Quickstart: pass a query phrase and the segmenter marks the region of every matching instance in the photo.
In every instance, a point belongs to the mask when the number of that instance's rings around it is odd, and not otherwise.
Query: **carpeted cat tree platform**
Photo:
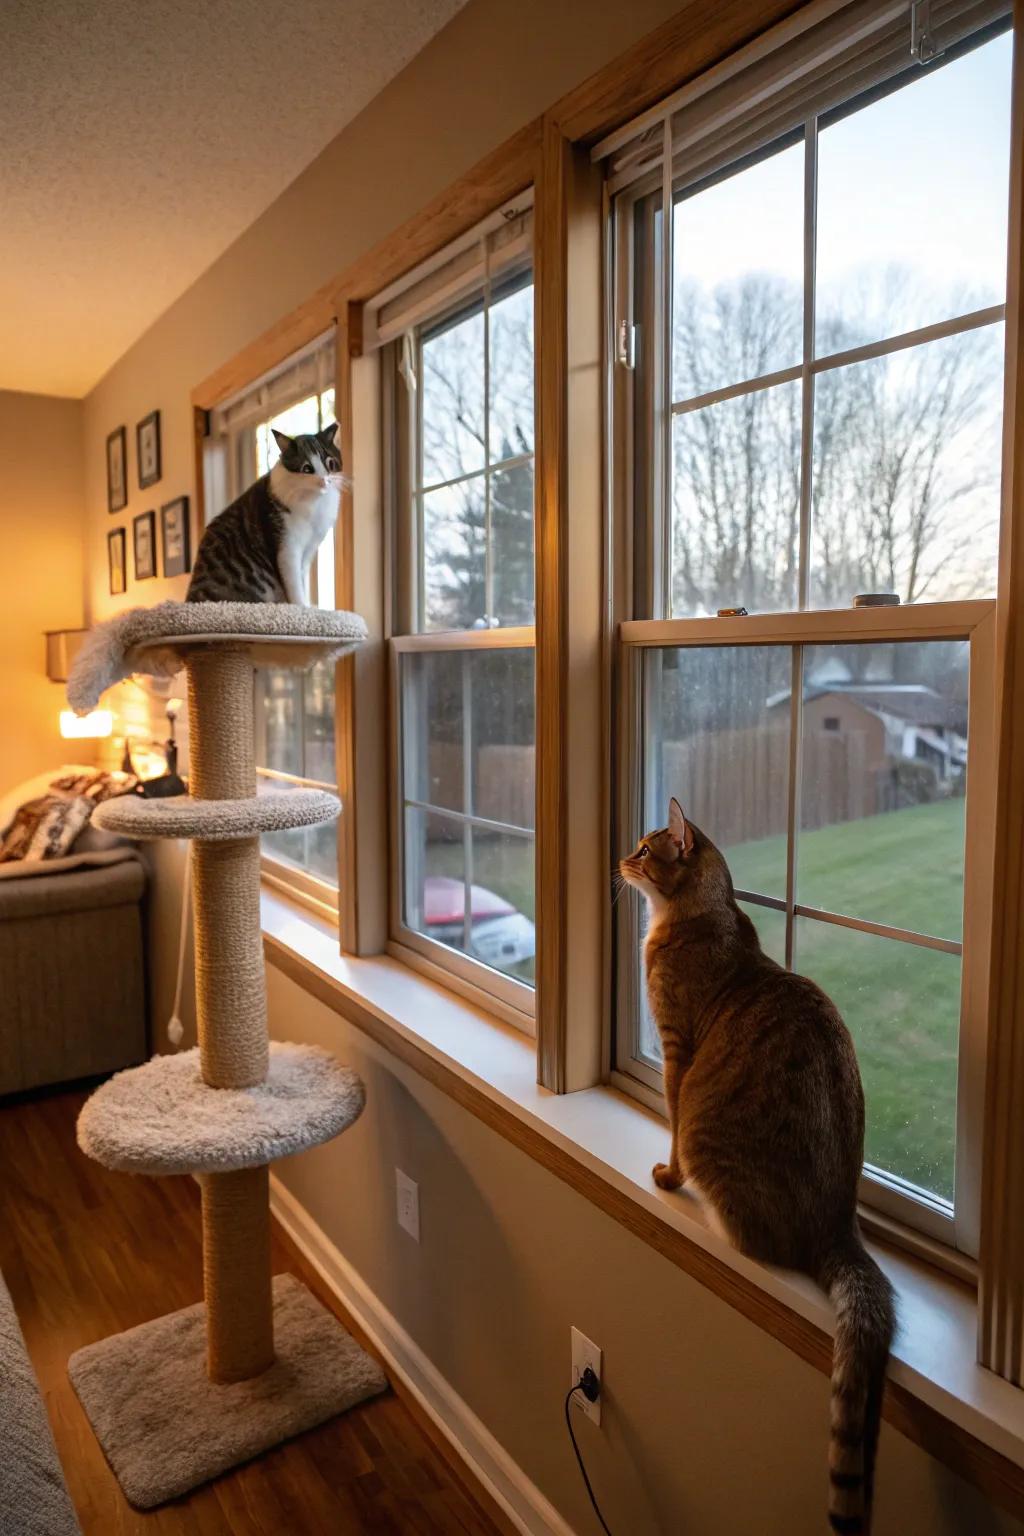
[[[274,1159],[325,1142],[347,1128],[361,1113],[365,1094],[358,1076],[315,1047],[269,1043],[260,916],[259,833],[332,821],[341,807],[327,792],[285,791],[256,796],[253,717],[254,668],[269,665],[303,668],[352,648],[366,633],[355,615],[280,605],[167,603],[126,613],[94,633],[80,656],[67,691],[74,707],[86,710],[109,684],[136,671],[166,676],[186,665],[189,680],[190,796],[164,800],[114,799],[96,807],[95,824],[135,838],[191,838],[198,1048],[119,1073],[90,1097],[78,1122],[81,1149],[108,1168],[152,1175],[195,1173],[201,1186],[204,1302],[93,1344],[70,1357],[70,1378],[125,1494],[135,1507],[152,1508],[377,1393],[387,1384],[379,1367],[295,1278],[270,1275],[269,1165]]]

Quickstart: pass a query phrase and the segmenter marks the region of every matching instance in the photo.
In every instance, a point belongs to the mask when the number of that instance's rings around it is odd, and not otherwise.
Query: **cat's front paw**
[[[675,1190],[681,1187],[684,1181],[684,1176],[678,1165],[659,1163],[652,1168],[652,1176],[657,1186],[665,1190]]]

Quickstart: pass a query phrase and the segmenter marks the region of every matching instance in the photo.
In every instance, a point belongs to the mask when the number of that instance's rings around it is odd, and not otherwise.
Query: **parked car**
[[[470,953],[485,964],[501,969],[533,958],[535,954],[535,924],[504,898],[489,889],[473,884],[470,889],[470,914],[471,918]],[[447,876],[428,876],[424,883],[424,928],[428,936],[459,949],[465,949],[465,889],[463,881]]]

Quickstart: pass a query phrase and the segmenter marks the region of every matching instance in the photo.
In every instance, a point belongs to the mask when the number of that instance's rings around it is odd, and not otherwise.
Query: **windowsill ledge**
[[[422,1073],[612,1216],[813,1364],[827,1370],[833,1319],[828,1304],[810,1280],[748,1261],[710,1230],[694,1197],[662,1192],[651,1183],[650,1168],[664,1156],[665,1127],[660,1118],[615,1088],[605,1086],[558,1096],[537,1085],[534,1042],[392,958],[353,959],[339,954],[335,929],[265,887],[261,902],[264,940],[270,962]],[[917,1259],[878,1244],[869,1245],[898,1291],[900,1326],[890,1365],[886,1415],[908,1437],[981,1487],[993,1501],[1019,1515],[1024,1513],[1024,1392],[976,1364],[976,1301],[971,1289]]]

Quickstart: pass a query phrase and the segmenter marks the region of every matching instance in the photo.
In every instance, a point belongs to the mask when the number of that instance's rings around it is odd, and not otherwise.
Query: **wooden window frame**
[[[923,1234],[931,1262],[944,1256],[936,1244],[947,1245],[949,1268],[964,1273],[959,1255],[978,1256],[980,1237],[981,1150],[983,1141],[993,859],[994,741],[993,655],[995,632],[995,601],[984,600],[924,604],[892,609],[807,610],[732,619],[632,620],[620,624],[621,647],[619,737],[623,758],[617,805],[620,846],[633,846],[643,831],[643,779],[640,765],[642,712],[640,661],[643,651],[665,647],[772,646],[795,650],[812,645],[961,640],[970,644],[969,761],[971,765],[965,840],[964,916],[955,1149],[955,1202],[950,1205],[879,1170],[866,1169],[861,1181],[861,1205],[868,1218],[875,1210],[887,1224],[884,1233],[912,1251],[923,1252],[916,1234]],[[628,1025],[638,1004],[638,968],[628,962],[639,946],[635,907],[619,907],[620,961],[616,969],[620,1007],[612,1082],[661,1113],[660,1075],[632,1058]],[[784,901],[740,893],[743,898],[787,912],[790,922],[803,914],[790,868]],[[842,926],[872,932],[878,927],[855,918],[842,918]]]
[[[610,483],[617,573],[617,616],[623,619],[619,701],[617,810],[620,847],[632,847],[641,832],[639,767],[634,746],[640,703],[628,657],[658,633],[665,645],[720,644],[728,631],[744,644],[780,644],[772,635],[815,635],[819,644],[836,640],[840,628],[914,639],[936,634],[935,623],[950,625],[947,638],[969,639],[971,646],[971,828],[966,847],[965,913],[957,1092],[955,1208],[898,1179],[866,1171],[860,1188],[865,1213],[876,1209],[906,1246],[915,1248],[922,1232],[929,1243],[946,1244],[951,1268],[979,1255],[981,1170],[992,879],[993,641],[995,603],[924,603],[891,613],[889,624],[810,609],[810,500],[814,379],[831,370],[1005,321],[1006,306],[997,304],[828,356],[817,356],[814,338],[818,117],[836,109],[830,101],[782,138],[803,143],[803,232],[802,357],[789,368],[677,400],[668,338],[672,311],[672,261],[665,256],[665,213],[689,184],[674,164],[670,121],[649,113],[650,159],[660,151],[660,166],[618,171],[609,164],[609,270],[606,283],[613,395],[613,462]],[[780,384],[800,385],[801,433],[798,576],[790,612],[734,620],[665,619],[671,611],[671,438],[676,415]],[[636,913],[629,901],[622,901],[617,924],[617,999],[612,1080],[661,1114],[660,1073],[637,1058],[629,1046],[639,1005]],[[740,165],[779,148],[779,119],[765,103],[764,143],[747,136]],[[788,947],[798,914],[792,840],[785,901],[773,903],[786,913]],[[623,356],[619,328],[625,320],[643,338],[640,360]],[[799,763],[790,762],[790,793],[799,795]],[[719,153],[713,165],[728,174],[734,152]],[[662,216],[661,242],[654,237],[655,214]],[[993,36],[998,23],[982,27],[982,37]],[[901,74],[893,84],[897,90],[913,76]],[[856,89],[846,107],[864,103]],[[809,642],[792,640],[796,657]]]

